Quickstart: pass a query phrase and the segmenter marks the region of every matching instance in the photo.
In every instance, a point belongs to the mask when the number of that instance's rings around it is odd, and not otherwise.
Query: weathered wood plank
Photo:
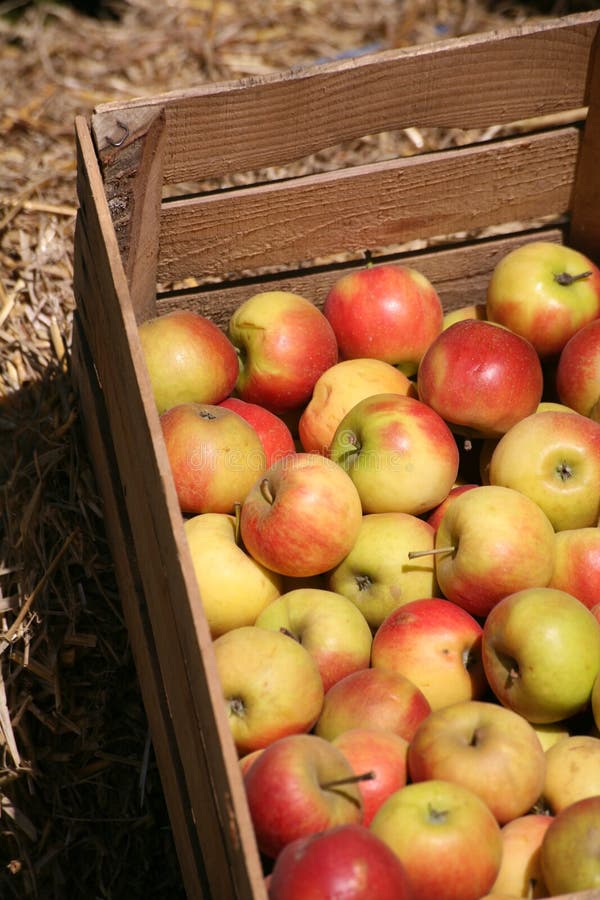
[[[162,206],[158,279],[169,284],[190,276],[227,276],[264,267],[294,264],[334,254],[370,250],[512,222],[525,221],[568,211],[579,142],[579,131],[572,127],[545,133],[381,163],[195,198],[173,201]]]
[[[600,178],[598,174],[600,162],[600,31],[594,42],[589,76],[587,100],[589,107],[575,179],[571,207],[571,228],[569,240],[572,244],[598,262],[600,258]]]
[[[449,40],[272,75],[166,94],[156,100],[140,98],[127,104],[111,103],[98,106],[92,122],[99,148],[122,133],[118,123],[140,115],[140,110],[156,104],[165,105],[168,135],[164,166],[165,183],[185,182],[290,163],[314,152],[367,134],[410,127],[444,127],[480,129],[584,106],[589,51],[600,20],[598,11],[567,16],[554,22],[530,23],[497,33],[470,35],[458,41]]]
[[[119,469],[115,475],[121,482],[137,558],[144,561],[140,573],[156,646],[156,651],[186,780],[195,825],[203,852],[212,897],[265,898],[262,873],[235,749],[226,717],[208,626],[203,613],[150,386],[138,340],[136,324],[99,171],[84,120],[77,120],[79,210],[75,278],[76,302],[105,398],[112,440]]]

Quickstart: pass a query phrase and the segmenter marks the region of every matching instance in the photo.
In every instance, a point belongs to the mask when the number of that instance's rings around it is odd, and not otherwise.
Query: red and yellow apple
[[[533,346],[523,338],[505,328],[499,328],[486,321],[471,319],[457,322],[445,329],[432,343],[424,355],[419,366],[417,382],[419,398],[431,407],[449,424],[453,431],[471,437],[496,437],[505,433],[512,425],[535,411],[542,397],[543,385],[543,374],[540,360]]]
[[[338,361],[338,349],[334,332],[322,312],[309,300],[295,293],[282,291],[269,291],[256,294],[240,304],[230,317],[228,328],[229,338],[238,351],[240,371],[236,381],[236,391],[241,399],[261,405],[277,414],[300,408],[309,400],[316,382],[323,372]]]
[[[372,646],[371,663],[373,667],[398,672],[408,678],[422,691],[433,710],[461,701],[482,698],[488,688],[481,658],[482,625],[464,609],[448,600],[439,598],[422,598],[406,604],[394,611],[384,620],[375,633]]]
[[[330,447],[330,457],[346,471],[356,486],[365,513],[390,512],[402,512],[417,515],[432,509],[442,501],[454,484],[458,470],[459,457],[457,445],[448,426],[434,410],[415,398],[394,394],[377,394],[358,402],[344,417],[338,426]]]
[[[543,898],[548,896],[541,870],[540,850],[544,835],[553,819],[551,815],[528,813],[506,823],[501,829],[503,849],[500,869],[491,891],[495,894],[504,894],[519,898]]]
[[[360,610],[346,597],[336,592],[314,588],[298,588],[281,595],[263,608],[253,624],[275,631],[282,631],[297,640],[311,654],[320,672],[325,692],[337,681],[349,674],[369,666],[372,640],[371,630]]]
[[[439,296],[428,278],[416,269],[401,265],[388,263],[366,267],[343,276],[335,282],[326,296],[323,311],[333,327],[342,358],[370,357],[382,360],[398,367],[408,375],[413,375],[424,352],[442,328],[443,310]]]
[[[250,554],[270,570],[292,577],[310,577],[324,572],[336,566],[348,553],[356,540],[362,520],[362,508],[359,494],[350,477],[338,464],[319,454],[297,453],[275,462],[254,484],[247,493],[241,508],[240,525],[243,543]]]
[[[430,714],[431,708],[423,693],[409,679],[397,673],[380,669],[368,668],[349,675],[334,684],[325,695],[321,712],[314,728],[315,733],[328,740],[333,740],[343,732],[358,727],[392,731],[409,742],[412,738],[419,724]]]
[[[570,529],[557,532],[555,539],[554,570],[548,586],[570,593],[591,610],[600,600],[600,528],[596,527]]]
[[[168,409],[160,417],[162,432],[178,499],[182,512],[190,514],[211,513],[233,513],[237,504],[241,504],[258,477],[264,474],[266,467],[266,456],[260,439],[254,428],[235,412],[212,404],[185,403]]]
[[[557,814],[545,833],[540,851],[541,868],[543,877],[551,896],[567,895],[572,896],[579,896],[579,892],[591,891],[589,900],[594,900],[600,890],[600,841],[598,824],[600,820],[600,794],[573,803]]]
[[[546,763],[544,751],[531,724],[518,714],[495,703],[472,700],[456,703],[434,711],[420,724],[410,742],[408,752],[408,768],[410,781],[418,782],[434,779],[442,779],[460,784],[477,794],[486,804],[501,825],[527,813],[539,799],[543,789]]]
[[[278,459],[282,458],[296,451],[294,439],[288,426],[282,419],[262,406],[230,396],[223,400],[219,405],[234,411],[248,422],[258,434],[265,452],[267,468]]]
[[[138,328],[140,343],[158,412],[162,413],[171,407],[190,402],[217,404],[231,393],[238,375],[238,361],[236,351],[229,339],[214,322],[204,316],[188,310],[177,310],[166,314],[146,320]]]
[[[375,394],[386,393],[393,393],[415,396],[415,387],[405,374],[392,365],[379,359],[367,358],[356,358],[341,361],[327,369],[316,382],[312,395],[298,420],[298,432],[302,448],[308,452],[318,452],[328,456],[331,441],[341,420],[359,401]]]
[[[578,330],[569,340],[561,352],[556,369],[555,379],[558,396],[562,402],[584,416],[600,421],[600,318],[596,318]]]
[[[600,315],[600,269],[588,258],[571,247],[547,241],[532,241],[506,254],[497,264],[489,281],[486,299],[487,318],[502,325],[531,342],[541,358],[559,354],[569,339],[583,326]]]
[[[432,779],[418,783],[408,784],[388,798],[379,809],[371,823],[370,830],[391,848],[405,867],[416,898],[425,900],[479,900],[493,885],[500,867],[502,852],[502,839],[499,825],[489,808],[475,793],[462,785],[445,780]]]

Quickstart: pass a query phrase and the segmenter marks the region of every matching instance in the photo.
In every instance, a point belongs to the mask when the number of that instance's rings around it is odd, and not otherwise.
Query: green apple
[[[213,642],[217,671],[233,739],[240,757],[261,748],[286,735],[309,732],[320,715],[324,694],[321,677],[316,664],[307,650],[293,638],[282,633],[251,626],[243,626],[224,633]]]
[[[547,584],[552,574],[554,553],[554,531],[548,518],[535,502],[520,492],[510,488],[488,485],[482,485],[460,494],[449,506],[438,527],[435,542],[436,575],[439,587],[444,596],[478,617],[484,617],[498,601],[508,594],[524,588]]]
[[[337,428],[330,447],[330,457],[347,472],[357,488],[364,513],[391,512],[403,512],[415,515],[431,510],[445,498],[455,482],[458,470],[459,454],[455,439],[449,427],[437,413],[425,403],[412,397],[387,393],[374,395],[358,402],[343,418]]]
[[[314,659],[320,671],[325,692],[336,682],[350,673],[369,667],[372,638],[371,629],[360,611],[347,597],[332,591],[309,588],[299,588],[281,595],[262,610],[255,622],[256,626],[286,633],[298,640]]]
[[[543,724],[539,723],[532,723],[534,729],[539,739],[542,746],[545,751],[562,739],[570,736],[570,732],[568,722],[559,722]]]
[[[443,779],[460,784],[477,794],[486,804],[501,825],[527,813],[539,799],[543,789],[546,763],[544,751],[531,724],[520,715],[496,703],[473,700],[460,702],[435,710],[420,724],[410,742],[408,753],[409,778],[413,783],[431,779]]]
[[[328,581],[330,589],[345,595],[356,605],[372,628],[377,628],[394,609],[417,598],[435,596],[436,584],[433,558],[425,557],[412,561],[408,558],[408,552],[432,550],[434,542],[434,531],[430,525],[414,515],[398,512],[367,514],[363,516],[358,535],[348,555],[329,572]]]
[[[487,316],[489,320],[501,324],[530,341],[542,358],[558,354],[573,335],[588,322],[600,316],[600,270],[591,260],[573,248],[556,243],[544,241],[532,241],[506,254],[497,264],[489,281],[486,299]]]
[[[551,896],[566,895],[583,898],[588,895],[576,893],[590,890],[589,900],[593,900],[600,895],[600,794],[577,801],[561,811],[554,819],[543,838],[540,853],[542,873]]]
[[[302,448],[308,452],[317,452],[328,455],[331,442],[341,420],[359,401],[374,394],[391,392],[406,395],[414,395],[415,387],[405,374],[389,363],[376,358],[357,358],[343,360],[330,367],[320,376],[315,385],[310,399],[298,420],[298,432]]]
[[[589,609],[572,595],[552,588],[529,588],[506,596],[491,610],[484,624],[482,648],[483,662],[489,684],[501,703],[519,713],[532,723],[546,723],[559,722],[583,710],[588,706],[594,681],[600,668],[600,625]]]
[[[577,734],[558,742],[546,751],[546,773],[543,794],[544,800],[550,810],[556,814],[571,804],[591,795],[600,795],[600,738],[591,735]]]
[[[490,461],[489,476],[490,483],[519,490],[536,502],[547,515],[556,531],[596,526],[600,510],[600,424],[580,415],[557,411],[537,412],[515,424],[500,440],[494,450]]]
[[[502,854],[502,839],[499,825],[488,807],[474,792],[463,786],[446,780],[432,779],[419,783],[409,784],[392,794],[382,805],[371,822],[370,829],[394,851],[405,867],[414,891],[415,900],[479,900],[491,887],[499,870]]]
[[[218,513],[205,513],[186,520],[184,526],[204,611],[213,638],[236,627],[253,624],[261,611],[281,593],[282,577],[268,570],[247,554],[237,541],[237,528],[236,517]]]

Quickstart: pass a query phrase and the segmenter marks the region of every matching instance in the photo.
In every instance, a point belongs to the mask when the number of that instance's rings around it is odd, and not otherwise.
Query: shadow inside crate
[[[0,401],[0,477],[2,485],[0,587],[3,637],[0,641],[0,724],[2,731],[0,849],[0,896],[4,898],[49,897],[185,897],[163,795],[105,533],[102,507],[84,442],[77,401],[69,372],[52,363],[38,378]]]

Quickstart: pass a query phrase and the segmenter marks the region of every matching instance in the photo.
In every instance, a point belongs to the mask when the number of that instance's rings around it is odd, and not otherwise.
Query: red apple
[[[410,743],[408,753],[408,766],[410,781],[417,782],[433,779],[441,779],[460,784],[477,794],[486,804],[501,825],[527,813],[540,798],[544,784],[546,762],[543,748],[532,725],[520,715],[495,703],[480,701],[464,701],[433,711],[419,726]]]
[[[333,740],[344,731],[357,727],[382,729],[391,731],[410,742],[419,724],[429,715],[431,708],[423,693],[406,676],[380,669],[369,668],[351,674],[337,682],[326,693],[320,715],[314,729],[315,733],[329,740]]]
[[[424,694],[432,709],[437,709],[455,702],[482,698],[488,687],[481,658],[482,627],[477,620],[461,607],[445,599],[423,598],[406,604],[391,613],[376,630],[372,646],[371,663],[373,667],[398,672],[411,680]]]
[[[252,426],[233,411],[209,404],[186,403],[170,408],[160,416],[160,420],[167,453],[179,502],[182,512],[196,514],[208,512],[232,514],[237,503],[242,503],[251,487],[266,470],[266,458],[260,438]]]
[[[310,731],[321,711],[324,693],[320,674],[314,660],[305,648],[292,638],[280,632],[273,632],[253,626],[243,626],[227,632],[214,640],[213,644],[219,681],[235,746],[240,756],[265,747],[282,736]]]
[[[244,779],[247,799],[259,849],[266,856],[274,858],[292,841],[342,824],[361,823],[363,814],[360,792],[352,767],[341,751],[329,742],[313,734],[299,734],[284,737],[270,744],[247,770]]]
[[[217,404],[232,391],[238,375],[238,362],[235,349],[230,341],[217,325],[207,318],[191,311],[178,310],[167,314],[147,320],[140,325],[138,331],[143,354],[159,414],[171,407],[190,402]]]
[[[507,329],[498,327],[486,321],[471,319],[457,322],[445,329],[431,344],[420,363],[417,380],[419,398],[434,409],[456,432],[471,437],[494,437],[503,434],[514,424],[535,411],[541,399],[543,387],[543,374],[540,360],[533,346],[525,339]]]
[[[581,328],[570,338],[561,352],[556,369],[556,389],[561,402],[583,415],[600,421],[600,319],[597,318]]]
[[[293,577],[309,577],[333,568],[347,555],[356,540],[362,520],[362,509],[359,494],[352,481],[343,469],[334,462],[319,454],[297,453],[275,462],[249,491],[242,506],[240,520],[242,540],[249,553],[270,570]]]
[[[342,732],[332,741],[345,755],[357,775],[370,772],[372,777],[358,783],[363,803],[363,823],[368,826],[376,812],[387,797],[405,785],[407,780],[407,759],[408,741],[394,732],[364,727],[358,727]]]
[[[238,350],[240,361],[240,370],[236,383],[236,390],[241,399],[261,405],[277,414],[302,407],[309,399],[317,380],[324,371],[338,361],[338,349],[334,332],[322,312],[309,300],[297,294],[281,291],[270,291],[253,295],[236,309],[230,318],[228,332],[231,341]]]
[[[600,528],[596,527],[580,528],[557,532],[555,540],[554,570],[548,586],[571,594],[591,610],[600,600]]]
[[[409,784],[389,797],[380,808],[371,823],[370,830],[392,849],[405,867],[416,898],[420,900],[478,900],[491,888],[500,867],[502,851],[501,829],[488,806],[472,791],[461,785],[448,781],[433,779],[421,783]]]
[[[260,405],[248,402],[236,397],[228,397],[219,404],[222,407],[231,409],[251,424],[258,434],[265,451],[267,468],[278,459],[282,458],[296,451],[294,439],[289,428],[281,418]]]
[[[404,867],[389,847],[363,825],[349,824],[330,828],[321,833],[298,839],[285,846],[276,859],[268,887],[269,900],[330,900],[337,898],[347,900],[416,900]]]
[[[445,597],[461,606],[476,617],[485,617],[504,596],[520,589],[547,584],[552,574],[554,562],[555,533],[549,520],[535,502],[520,492],[509,488],[490,485],[479,486],[456,497],[449,506],[439,525],[435,539],[436,574],[439,587]]]
[[[573,248],[547,241],[532,241],[508,253],[498,262],[489,281],[486,300],[487,317],[529,340],[541,357],[548,357],[559,353],[573,334],[588,322],[600,316],[600,270],[591,260]]]
[[[423,274],[409,267],[393,264],[383,264],[376,266],[369,266],[341,277],[332,287],[327,295],[323,309],[334,330],[342,357],[348,358],[373,357],[397,366],[408,375],[413,375],[424,352],[442,328],[443,310],[439,296],[433,286]]]
[[[459,454],[452,432],[438,414],[424,403],[411,397],[397,394],[377,394],[360,401],[345,415],[337,428],[330,447],[330,457],[347,472],[357,488],[365,513],[400,512],[417,515],[432,509],[442,501],[454,484],[458,470]]]

